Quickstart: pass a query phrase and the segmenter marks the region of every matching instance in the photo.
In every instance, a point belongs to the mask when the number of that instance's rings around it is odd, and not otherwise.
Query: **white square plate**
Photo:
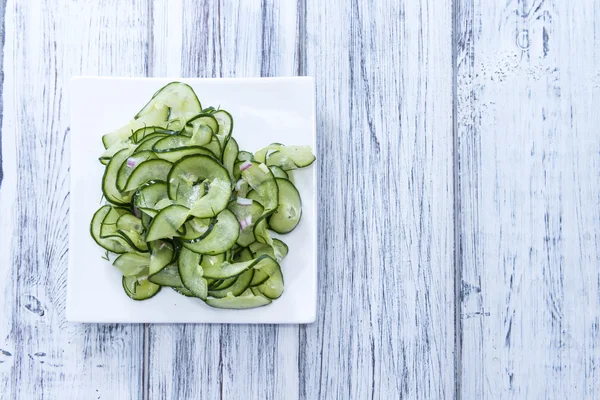
[[[151,299],[139,302],[129,299],[123,291],[119,271],[103,258],[104,252],[90,236],[89,225],[94,212],[100,207],[101,183],[104,167],[97,159],[103,150],[101,136],[127,123],[157,90],[172,80],[148,78],[74,78],[71,83],[71,158],[70,233],[67,306],[67,319],[71,321],[102,323],[112,322],[131,323],[310,323],[316,319],[317,252],[316,239],[316,165],[294,172],[294,179],[303,200],[303,216],[297,228],[291,233],[280,237],[289,245],[289,255],[281,262],[285,285],[284,294],[268,306],[247,310],[231,310],[213,309],[198,299],[185,297],[166,287]],[[298,78],[204,79],[180,79],[193,87],[204,107],[219,106],[232,114],[234,121],[233,135],[239,143],[240,150],[255,151],[273,142],[311,146],[316,153],[315,132],[315,92],[313,78]]]

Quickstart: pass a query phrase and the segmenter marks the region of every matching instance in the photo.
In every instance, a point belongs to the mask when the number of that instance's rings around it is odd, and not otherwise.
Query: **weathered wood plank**
[[[10,399],[94,399],[99,398],[124,399],[141,398],[143,354],[142,349],[143,331],[140,325],[87,325],[66,323],[65,311],[69,197],[69,100],[68,83],[71,75],[145,75],[147,71],[147,6],[145,1],[131,1],[126,8],[117,0],[99,2],[39,1],[8,1],[6,9],[6,36],[3,61],[4,79],[2,90],[3,105],[2,138],[2,167],[4,179],[0,188],[0,347],[0,397]]]
[[[598,398],[600,379],[597,366],[600,355],[599,339],[600,297],[600,136],[600,69],[600,3],[591,1],[543,1],[493,2],[478,0],[460,0],[457,8],[458,128],[460,219],[460,240],[462,272],[462,398],[544,398],[569,399]]]
[[[298,326],[182,325],[150,325],[149,330],[149,398],[208,399],[235,399],[242,395],[250,398],[273,399],[298,399]],[[189,77],[291,76],[297,74],[296,4],[292,2],[262,1],[200,2],[185,0],[181,5],[182,14],[178,17],[170,14],[165,17],[172,22],[160,22],[170,32],[172,23],[180,19],[182,32],[180,55],[173,58],[181,60],[180,70],[175,72],[175,67],[159,73]],[[161,51],[156,51],[154,65],[160,64]],[[155,49],[159,48],[157,35],[154,36]],[[154,19],[160,15],[154,11]]]
[[[300,392],[302,399],[453,398],[455,393],[454,364],[454,276],[452,88],[452,1],[394,1],[360,2],[307,0],[306,57],[307,73],[317,78],[317,117],[320,190],[319,207],[319,310],[317,324],[300,328]]]

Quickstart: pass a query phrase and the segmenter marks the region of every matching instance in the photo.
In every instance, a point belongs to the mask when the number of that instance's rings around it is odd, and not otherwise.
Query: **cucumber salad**
[[[122,274],[122,286],[127,296],[135,300],[150,299],[166,286],[185,296],[196,297],[215,308],[246,309],[268,305],[283,294],[284,280],[281,265],[288,252],[287,244],[271,235],[271,231],[281,234],[289,233],[297,227],[302,215],[301,196],[293,182],[292,170],[312,165],[315,158],[309,146],[290,146],[274,143],[253,153],[241,150],[233,136],[234,118],[226,110],[212,107],[203,108],[193,89],[185,83],[173,82],[161,88],[128,124],[103,136],[104,152],[99,159],[105,168],[101,186],[106,204],[96,211],[91,222],[91,235],[98,245],[106,250],[106,257]]]

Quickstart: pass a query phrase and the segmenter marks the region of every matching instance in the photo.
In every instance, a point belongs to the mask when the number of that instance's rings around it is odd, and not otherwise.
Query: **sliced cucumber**
[[[257,286],[258,290],[267,297],[271,299],[277,299],[283,294],[284,286],[283,275],[279,264],[274,259],[270,258],[269,262],[262,263],[255,268],[259,271],[266,273],[269,277],[265,282]]]
[[[122,165],[133,152],[133,149],[129,148],[125,148],[116,153],[112,158],[108,164],[105,171],[102,182],[102,188],[105,198],[110,202],[117,205],[127,205],[131,199],[131,195],[127,194],[122,194],[118,189],[116,185],[117,177],[120,169]]]
[[[279,143],[273,143],[268,146],[262,149],[257,151],[254,155],[255,160],[259,163],[266,163],[267,157],[274,152],[278,151],[279,150],[285,146]]]
[[[171,162],[159,159],[151,159],[141,163],[132,173],[127,180],[123,192],[130,192],[136,190],[145,183],[149,181],[165,181],[172,166]]]
[[[146,238],[147,241],[152,241],[165,238],[170,238],[177,236],[177,232],[185,222],[189,214],[189,209],[179,205],[173,204],[161,210],[154,218],[148,230]]]
[[[226,207],[230,197],[231,197],[231,182],[228,180],[215,179],[207,183],[208,185],[208,190],[203,197],[195,201],[191,206],[190,214],[202,218],[212,217],[221,212]]]
[[[214,227],[216,222],[216,218],[206,218],[204,219],[195,217],[184,223],[185,233],[180,235],[181,240],[201,240],[205,238],[211,232]]]
[[[119,217],[125,212],[124,210],[106,205],[101,208],[95,213],[91,223],[90,229],[93,239],[103,248],[114,253],[120,254],[135,251],[131,245],[124,240],[122,236],[117,234],[116,223]]]
[[[240,246],[245,247],[254,242],[255,240],[253,231],[254,221],[257,221],[263,214],[264,208],[256,201],[249,199],[239,198],[229,203],[227,208],[234,213],[240,224],[240,234],[236,243]],[[247,204],[248,201],[251,204]]]
[[[170,242],[162,240],[158,240],[151,243],[150,247],[151,249],[149,268],[148,274],[153,275],[159,272],[173,261],[174,254],[174,250],[173,246]]]
[[[254,157],[253,154],[247,151],[239,151],[238,153],[237,160],[241,162],[246,161],[254,161]]]
[[[220,138],[222,138],[221,143],[226,145],[230,139],[232,134],[233,126],[233,119],[231,115],[227,111],[223,110],[219,110],[212,113],[218,123],[219,129],[215,133],[219,135]]]
[[[214,255],[203,255],[202,257],[201,264],[204,270],[209,269],[216,267],[220,267],[226,260],[226,256],[224,252],[220,254]]]
[[[137,153],[145,151],[152,151],[156,143],[161,140],[168,136],[169,135],[156,133],[150,135],[146,138],[144,138],[142,142],[137,146],[135,152]]]
[[[136,120],[155,113],[157,109],[161,109],[167,107],[169,112],[168,117],[170,121],[188,118],[201,112],[202,108],[201,104],[192,88],[187,84],[180,82],[172,82],[159,90],[154,94],[152,98],[135,116]]]
[[[270,166],[269,168],[273,174],[275,178],[282,178],[290,180],[289,179],[289,174],[280,167],[278,166]]]
[[[247,248],[242,248],[240,249],[234,254],[233,259],[234,262],[248,261],[254,258],[250,250],[246,247]]]
[[[144,142],[151,137],[171,135],[177,133],[173,131],[165,129],[159,126],[150,126],[144,127],[139,129],[134,132],[131,138],[133,142],[140,145]]]
[[[166,123],[169,116],[169,107],[162,105],[156,107],[150,112],[131,121],[127,124],[116,130],[103,136],[102,141],[106,150],[116,143],[125,141],[131,137],[135,131],[136,131],[147,126],[162,126]]]
[[[140,252],[148,252],[148,245],[143,235],[133,230],[116,230],[116,234],[121,236],[135,251]]]
[[[213,134],[210,142],[209,143],[204,145],[203,147],[210,151],[216,159],[221,159],[223,147],[222,146],[218,136],[214,134]]]
[[[271,245],[263,243],[257,242],[252,243],[249,248],[254,257],[264,254],[266,254],[274,258],[279,262],[288,255],[288,246],[282,241],[278,239],[274,238]]]
[[[136,146],[128,141],[121,142],[117,142],[112,145],[107,149],[105,151],[100,157],[100,160],[105,166],[115,154],[121,150],[126,148],[130,149],[134,151],[137,150]]]
[[[255,270],[252,281],[251,281],[249,286],[251,287],[255,287],[260,285],[264,283],[269,279],[269,275],[264,271],[260,270]]]
[[[234,167],[237,160],[239,148],[237,142],[234,138],[230,138],[227,142],[223,154],[223,165],[227,170],[230,176],[230,179],[233,180],[235,179],[233,172]]]
[[[183,158],[174,164],[168,176],[169,188],[169,197],[178,203],[191,209],[191,215],[202,218],[213,217],[223,210],[227,206],[231,192],[231,185],[227,170],[218,162],[213,158],[203,155],[194,155]],[[209,183],[209,188],[207,193],[201,197],[197,196],[196,186],[206,181]]]
[[[315,161],[315,157],[312,152],[310,146],[281,146],[278,150],[268,155],[266,159],[266,164],[269,166],[278,166],[285,170],[289,170],[299,168],[303,168],[309,166]]]
[[[289,180],[281,178],[277,178],[278,192],[278,200],[279,204],[275,213],[274,213],[269,217],[268,222],[271,229],[276,232],[282,234],[288,233],[295,229],[299,222],[302,215],[302,204],[299,192],[296,188]]]
[[[256,223],[253,229],[254,236],[258,242],[270,245],[271,246],[274,244],[268,230],[267,219],[268,215],[263,215]]]
[[[203,269],[200,263],[201,259],[200,255],[184,248],[182,248],[179,256],[178,263],[179,274],[184,285],[194,296],[202,299],[206,299],[208,292],[208,284],[204,276]]]
[[[147,255],[142,255],[131,253],[122,254],[114,260],[113,265],[121,272],[123,276],[136,276],[140,274],[144,269],[147,269],[150,262],[150,257]]]
[[[93,217],[90,226],[90,232],[92,237],[97,244],[103,248],[114,253],[125,253],[132,250],[130,246],[120,238],[101,238],[100,233],[101,235],[102,224],[104,219],[111,209],[111,206],[106,205],[97,210]]]
[[[158,157],[161,159],[174,163],[178,161],[187,156],[194,155],[206,155],[211,157],[215,157],[211,151],[200,146],[185,146],[187,147],[175,148],[166,150],[158,152],[154,150]]]
[[[150,298],[156,295],[160,290],[161,286],[153,283],[147,280],[138,281],[138,279],[134,276],[124,276],[122,279],[122,285],[127,296],[134,300],[145,300]]]
[[[157,273],[149,277],[148,280],[155,284],[163,286],[167,286],[175,288],[183,287],[183,283],[180,276],[177,264],[169,264]]]
[[[209,285],[209,291],[212,290],[220,290],[225,289],[231,286],[237,281],[238,277],[239,276],[237,276],[233,277],[224,279],[214,280],[212,285],[213,286]]]
[[[144,231],[144,227],[142,224],[142,220],[132,214],[126,213],[119,217],[116,224],[117,230],[126,231],[134,231],[141,235]]]
[[[209,143],[212,138],[212,134],[217,134],[219,131],[219,126],[214,114],[208,113],[201,113],[188,120],[183,131],[186,136],[194,137],[198,132],[202,132],[202,138],[203,143],[199,143],[200,145]],[[203,128],[205,127],[209,128],[208,130]]]
[[[265,267],[272,261],[274,261],[269,255],[263,255],[253,259],[246,261],[231,263],[225,262],[208,265],[203,264],[204,275],[206,278],[217,279],[225,279],[238,276],[247,270],[254,267],[259,267],[258,269]]]
[[[232,247],[237,241],[239,234],[239,224],[234,214],[230,211],[226,209],[217,215],[217,220],[211,232],[205,237],[200,240],[190,241],[183,241],[183,246],[186,248],[199,254],[203,254],[214,255],[223,253]]]
[[[164,182],[158,181],[156,182],[148,182],[140,187],[133,196],[132,202],[134,206],[151,217],[154,217],[162,208],[157,207],[157,204],[162,201],[165,207],[171,204],[162,200],[168,200],[168,185]]]
[[[242,176],[254,190],[256,194],[256,199],[264,208],[265,213],[277,209],[278,203],[278,187],[273,173],[263,164],[258,164],[254,163],[249,168],[242,171]]]
[[[129,247],[131,252],[139,251],[140,252],[147,252],[147,245],[141,238],[141,230],[129,229],[129,225],[121,219],[130,212],[125,207],[113,207],[107,214],[101,225],[100,234],[100,239],[115,238],[119,238],[126,242]],[[122,222],[119,224],[119,219]]]
[[[217,298],[221,298],[225,297],[230,293],[237,296],[244,292],[249,286],[252,279],[254,275],[254,269],[249,269],[244,272],[236,278],[234,283],[226,288],[214,290],[211,290],[207,293],[211,296]]]
[[[147,231],[152,221],[152,219],[149,215],[145,213],[141,213],[141,220],[145,230]]]
[[[223,298],[210,298],[205,301],[208,305],[215,308],[230,309],[250,309],[265,306],[271,303],[271,300],[263,296],[257,296],[250,292],[237,297],[231,294],[230,294]]]

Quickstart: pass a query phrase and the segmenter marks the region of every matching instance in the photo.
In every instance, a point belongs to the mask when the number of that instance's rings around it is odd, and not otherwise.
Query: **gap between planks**
[[[458,77],[457,58],[459,22],[457,6],[461,0],[452,0],[451,5],[452,30],[451,34],[452,40],[452,54],[451,58],[452,66],[452,129],[453,141],[452,145],[453,157],[453,206],[454,210],[453,217],[454,241],[454,327],[454,370],[455,391],[454,396],[456,400],[461,400],[462,360],[462,332],[461,309],[462,266],[460,226],[460,212],[461,208],[459,184],[460,180],[458,169],[459,161],[459,152],[457,117],[458,110],[457,99],[457,87]]]

